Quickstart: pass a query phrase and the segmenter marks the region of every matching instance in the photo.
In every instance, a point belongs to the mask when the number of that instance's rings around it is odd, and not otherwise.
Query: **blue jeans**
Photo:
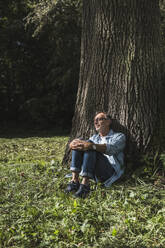
[[[80,176],[87,177],[94,179],[97,177],[98,180],[102,182],[106,181],[109,178],[115,173],[115,171],[109,161],[106,156],[105,156],[101,153],[96,151],[92,151],[90,150],[83,152],[85,151],[72,150],[72,160],[70,168],[71,171],[74,171],[79,173],[81,172]]]

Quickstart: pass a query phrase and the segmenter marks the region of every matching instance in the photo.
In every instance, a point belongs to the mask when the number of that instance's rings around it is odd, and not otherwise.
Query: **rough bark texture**
[[[153,0],[83,0],[82,32],[80,73],[75,112],[72,125],[71,139],[80,136],[86,138],[93,133],[93,116],[97,110],[103,110],[109,112],[114,119],[113,128],[126,133],[128,142],[127,147],[127,154],[134,157],[138,150],[140,153],[146,151],[154,135],[159,119],[159,106],[160,86],[161,82],[160,73],[161,54],[160,49],[160,34],[159,30],[160,24],[160,17],[158,1]],[[69,158],[69,149],[66,149],[64,160],[66,163]]]

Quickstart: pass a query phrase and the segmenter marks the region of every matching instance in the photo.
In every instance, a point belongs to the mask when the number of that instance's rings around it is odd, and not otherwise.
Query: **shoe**
[[[79,182],[75,183],[76,182],[72,181],[70,182],[69,182],[65,190],[65,193],[68,193],[76,191],[79,189],[80,183]]]
[[[88,185],[80,184],[80,186],[78,190],[74,195],[74,197],[79,198],[86,198],[87,194],[88,195],[90,191],[90,186]]]

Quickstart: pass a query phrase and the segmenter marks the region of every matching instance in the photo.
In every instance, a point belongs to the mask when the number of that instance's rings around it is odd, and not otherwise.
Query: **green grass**
[[[65,195],[63,191],[69,179],[64,178],[69,169],[61,166],[61,160],[68,137],[56,137],[47,138],[41,137],[0,139],[0,247],[3,248],[26,248],[40,247],[47,248],[63,248],[67,247],[72,248],[81,247],[85,248],[89,247],[108,248],[165,248],[165,200],[164,187],[159,178],[151,177],[143,171],[119,183],[114,184],[110,189],[102,189],[99,185],[91,184],[92,190],[90,197],[84,200],[80,199],[76,200],[70,195]]]

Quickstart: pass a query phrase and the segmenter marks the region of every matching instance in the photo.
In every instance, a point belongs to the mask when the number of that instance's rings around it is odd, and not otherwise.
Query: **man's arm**
[[[106,144],[95,144],[91,142],[89,142],[82,140],[76,139],[72,141],[69,146],[70,146],[70,149],[84,151],[91,150],[95,150],[99,152],[104,153],[105,153],[107,148]],[[94,144],[96,148],[97,149],[94,149]]]
[[[126,139],[125,135],[121,133],[117,133],[113,138],[111,141],[106,144],[96,144],[91,140],[93,142],[76,139],[74,140],[70,143],[70,149],[84,151],[91,150],[95,150],[99,152],[104,153],[111,156],[112,155],[116,154],[123,150],[125,146],[126,140]],[[96,149],[93,149],[93,145],[95,145]]]
[[[97,151],[99,152],[104,153],[105,153],[107,148],[106,144],[97,144],[91,143],[93,147],[94,144],[96,148],[97,149],[92,149]]]

